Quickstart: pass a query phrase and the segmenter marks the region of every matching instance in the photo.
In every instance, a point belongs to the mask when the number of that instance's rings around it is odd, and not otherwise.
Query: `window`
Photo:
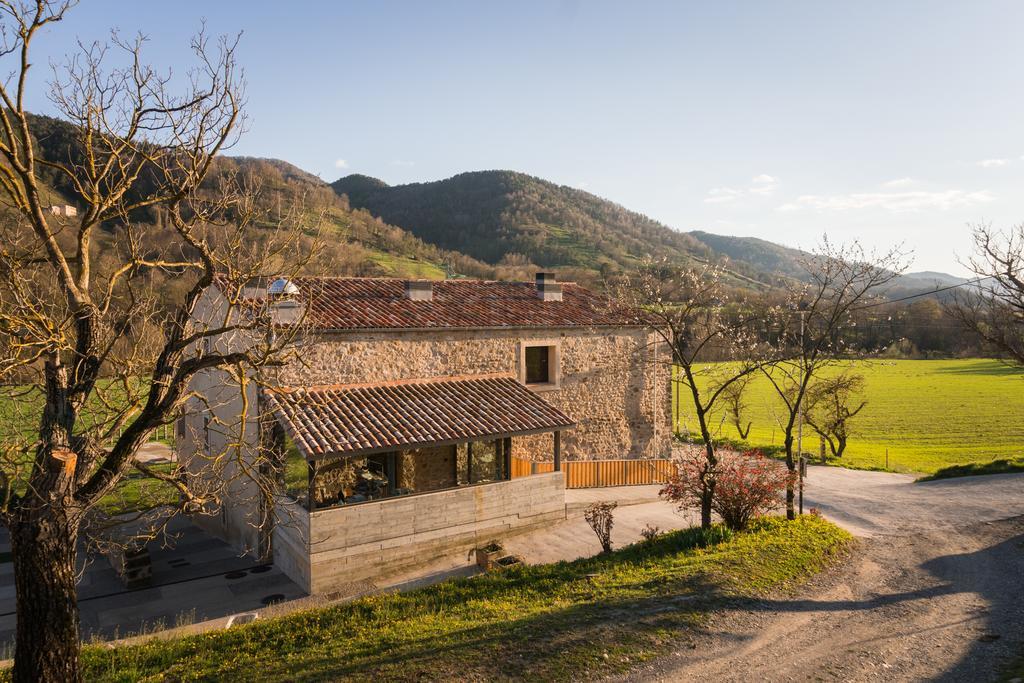
[[[498,439],[493,441],[476,441],[469,443],[458,444],[456,451],[456,473],[457,485],[477,484],[508,479],[508,469],[507,456],[510,449],[510,439]]]
[[[550,370],[551,370],[550,354],[551,347],[547,346],[532,346],[525,349],[525,380],[526,384],[547,383],[553,382]]]

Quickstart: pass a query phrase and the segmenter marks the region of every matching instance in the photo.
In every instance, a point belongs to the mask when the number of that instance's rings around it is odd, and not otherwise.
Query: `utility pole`
[[[799,498],[799,514],[802,515],[804,507],[803,502],[805,467],[805,463],[802,448],[803,406],[803,395],[801,392],[798,406],[797,449],[798,460]],[[800,333],[801,353],[804,354],[805,312],[802,308],[800,311]],[[807,371],[805,366],[804,371]]]

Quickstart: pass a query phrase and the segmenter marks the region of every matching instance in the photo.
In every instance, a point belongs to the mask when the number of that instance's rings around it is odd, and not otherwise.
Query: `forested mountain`
[[[249,185],[259,185],[259,198],[270,222],[299,206],[312,223],[319,219],[330,237],[326,268],[337,274],[440,278],[450,275],[501,279],[528,279],[536,267],[557,268],[560,277],[598,286],[604,274],[631,267],[646,255],[688,261],[719,261],[727,257],[737,286],[759,289],[803,276],[800,263],[807,253],[757,238],[716,235],[698,230],[685,234],[588,192],[512,171],[468,172],[441,181],[394,186],[364,175],[349,175],[331,184],[282,160],[245,157],[221,157],[208,181],[211,185],[228,175],[242,176]],[[78,161],[76,130],[70,122],[36,115],[30,128],[42,158]],[[893,299],[964,281],[944,273],[907,273],[889,293]],[[79,204],[69,180],[50,168],[41,172],[55,203]],[[159,239],[161,216],[144,214],[135,218],[153,224],[152,239]],[[98,247],[115,242],[118,226],[107,225]]]
[[[405,230],[388,224],[364,210],[353,209],[320,178],[281,160],[246,157],[219,157],[206,183],[211,187],[227,176],[237,176],[250,187],[257,187],[257,201],[265,212],[268,225],[290,211],[297,211],[306,217],[310,225],[320,223],[328,238],[325,267],[338,274],[438,278],[448,273],[487,278],[526,275],[518,273],[504,273],[494,267],[459,253],[438,248],[419,239]],[[44,159],[80,162],[79,142],[73,124],[51,117],[33,116],[31,122],[31,131],[39,156]],[[74,187],[66,176],[49,167],[41,167],[40,174],[50,195],[44,198],[47,202],[82,206]],[[139,211],[134,220],[154,226],[146,233],[149,240],[161,239],[163,217],[155,210]],[[107,224],[98,237],[97,248],[101,251],[111,248],[117,241],[118,225]]]
[[[337,194],[346,196],[353,207],[364,208],[386,221],[404,228],[426,241],[448,249],[455,249],[489,263],[529,261],[543,267],[570,267],[602,270],[628,268],[647,255],[683,259],[712,257],[711,249],[693,237],[672,229],[645,216],[581,190],[512,171],[467,172],[442,181],[393,186],[362,175],[349,175],[331,184]]]

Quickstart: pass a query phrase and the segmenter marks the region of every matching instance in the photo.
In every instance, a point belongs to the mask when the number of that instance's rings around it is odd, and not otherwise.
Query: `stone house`
[[[253,282],[248,297],[268,300],[281,324],[301,320],[304,332],[294,359],[247,386],[244,402],[208,377],[197,377],[193,390],[207,397],[203,408],[188,412],[179,426],[182,454],[218,449],[216,427],[244,413],[253,455],[265,444],[280,462],[282,493],[269,503],[234,471],[224,471],[233,488],[221,511],[198,520],[206,528],[258,556],[269,557],[311,594],[460,550],[510,531],[565,518],[563,460],[665,458],[671,449],[669,355],[641,317],[574,283],[558,283],[552,274],[539,273],[534,283],[451,280],[434,282],[363,278],[312,278]],[[196,316],[216,316],[227,305],[212,287]],[[530,462],[554,463],[542,474],[512,476]]]
[[[76,207],[71,205],[51,205],[47,207],[47,211],[52,215],[56,216],[73,217],[77,216],[78,211]]]

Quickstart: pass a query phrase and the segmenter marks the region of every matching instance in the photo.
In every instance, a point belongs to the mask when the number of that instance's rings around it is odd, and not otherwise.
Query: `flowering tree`
[[[719,450],[718,455],[715,496],[712,501],[713,509],[731,530],[744,530],[752,519],[782,506],[784,493],[794,477],[782,463],[767,458],[757,450],[741,453]],[[701,509],[703,501],[703,473],[706,463],[702,448],[685,448],[676,460],[676,472],[661,491],[660,495],[678,506],[680,510]]]
[[[805,258],[801,264],[806,274],[804,284],[789,288],[782,303],[772,308],[767,319],[769,328],[767,332],[776,347],[776,362],[761,369],[784,406],[781,420],[787,467],[795,475],[798,464],[794,448],[809,389],[824,369],[867,352],[855,345],[854,336],[857,313],[882,301],[886,287],[906,269],[905,255],[897,248],[881,254],[867,251],[856,242],[847,246],[835,246],[825,239],[819,249]],[[796,485],[794,476],[786,492],[787,518],[795,518]]]
[[[704,528],[711,527],[712,501],[715,495],[717,458],[710,419],[718,400],[742,395],[741,383],[767,363],[760,352],[764,345],[759,342],[754,327],[763,319],[750,302],[735,298],[727,285],[728,270],[718,265],[689,266],[669,262],[647,260],[638,270],[623,277],[614,289],[616,299],[637,313],[638,321],[651,325],[661,340],[671,351],[670,358],[681,394],[685,395],[696,419],[700,439],[703,443],[704,461],[701,478],[701,523]]]

